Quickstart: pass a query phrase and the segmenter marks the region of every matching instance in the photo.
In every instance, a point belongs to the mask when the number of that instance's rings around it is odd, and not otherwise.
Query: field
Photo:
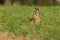
[[[60,6],[41,6],[39,7],[40,11],[39,13],[40,19],[41,21],[39,25],[34,25],[29,23],[29,19],[33,17],[33,13],[35,6],[17,6],[13,7],[15,6],[11,7],[5,7],[7,6],[3,7],[5,6],[0,6],[0,31],[7,32],[9,32],[9,34],[13,34],[12,33],[16,35],[22,35],[23,33],[24,36],[28,36],[27,35],[31,37],[31,38],[35,37],[38,38],[39,37],[44,39],[45,40],[60,40]]]

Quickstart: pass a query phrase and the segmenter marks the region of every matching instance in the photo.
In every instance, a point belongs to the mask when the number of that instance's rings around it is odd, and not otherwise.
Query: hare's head
[[[37,15],[39,13],[39,9],[37,8],[35,8],[34,13],[35,14]]]

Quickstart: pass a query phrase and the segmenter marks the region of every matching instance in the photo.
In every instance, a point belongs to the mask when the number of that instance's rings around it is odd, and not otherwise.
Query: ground
[[[36,40],[36,39],[39,39],[39,40],[60,40],[60,6],[39,6],[39,9],[40,11],[39,11],[39,16],[41,21],[39,25],[33,25],[28,22],[29,21],[29,19],[33,17],[33,11],[34,11],[34,9],[36,6],[14,6],[12,7],[12,6],[7,7],[7,6],[0,6],[0,31],[2,31],[0,32],[0,40],[17,40],[18,39],[18,40],[20,39],[23,40],[23,39],[27,38],[28,40],[29,38],[33,40],[33,39]],[[19,34],[20,36],[18,36]],[[21,38],[22,38],[22,39]]]

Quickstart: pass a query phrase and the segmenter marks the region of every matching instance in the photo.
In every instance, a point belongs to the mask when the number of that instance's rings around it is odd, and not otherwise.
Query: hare
[[[40,18],[38,14],[39,14],[39,9],[37,8],[35,8],[33,17],[29,20],[29,22],[35,24],[35,25],[40,23]]]

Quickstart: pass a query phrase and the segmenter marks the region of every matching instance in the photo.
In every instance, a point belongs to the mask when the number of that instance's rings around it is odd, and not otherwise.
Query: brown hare
[[[37,8],[35,8],[33,18],[30,19],[29,22],[35,24],[35,25],[40,23],[40,19],[38,15],[39,13],[39,9]]]

